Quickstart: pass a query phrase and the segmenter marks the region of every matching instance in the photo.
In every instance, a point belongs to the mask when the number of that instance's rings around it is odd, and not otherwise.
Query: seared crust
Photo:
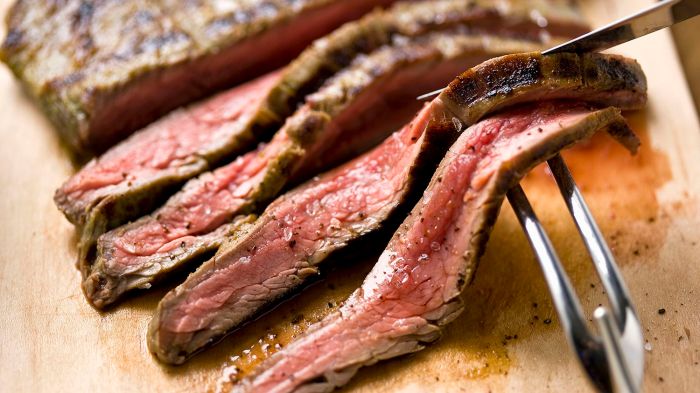
[[[415,2],[400,2],[385,11],[378,10],[356,21],[344,25],[325,37],[316,41],[289,66],[280,84],[274,89],[269,101],[273,111],[282,111],[295,103],[294,96],[313,92],[330,76],[347,66],[361,53],[369,53],[382,46],[390,44],[397,39],[420,36],[430,32],[457,29],[462,33],[486,33],[504,38],[512,38],[525,41],[546,42],[552,37],[575,37],[588,31],[588,27],[570,7],[549,3],[543,4],[537,1],[504,1],[499,8],[489,0],[434,0]],[[547,27],[539,27],[531,18],[534,9],[548,21]]]
[[[610,103],[611,97],[617,101],[615,105],[623,109],[640,109],[646,102],[646,78],[639,64],[634,60],[615,55],[601,54],[583,54],[563,53],[544,56],[538,53],[522,53],[499,57],[485,62],[459,75],[438,98],[462,120],[467,124],[472,124],[484,114],[501,108],[501,103],[506,101],[510,104],[542,98],[550,99],[565,98],[581,98],[589,102]]]

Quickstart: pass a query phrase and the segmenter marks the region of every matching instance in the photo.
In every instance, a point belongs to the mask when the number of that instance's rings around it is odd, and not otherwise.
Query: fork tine
[[[594,219],[561,156],[557,154],[547,162],[570,212],[589,252],[611,303],[613,314],[619,327],[625,326],[626,320],[625,308],[632,307],[629,295],[610,251]]]
[[[569,339],[573,339],[575,331],[586,330],[581,306],[575,293],[567,277],[556,253],[543,227],[539,221],[520,185],[516,185],[508,191],[507,197],[539,261],[556,308],[561,317],[560,321]]]
[[[624,367],[625,380],[618,380],[622,374],[611,373],[617,386],[626,386],[625,390],[640,391],[643,377],[643,336],[641,326],[627,289],[611,252],[604,239],[571,174],[561,156],[558,154],[548,161],[548,165],[558,185],[562,195],[582,237],[605,289],[612,308],[617,335],[612,334],[610,330],[606,331],[601,330],[604,345],[608,356],[612,354],[605,336],[612,337],[620,350],[615,352],[624,359],[609,359],[614,372],[616,360],[619,366]],[[598,323],[607,322],[602,320]]]
[[[607,392],[613,391],[613,383],[617,386],[621,384],[610,378],[616,378],[609,366],[606,351],[601,340],[590,332],[586,324],[579,301],[558,258],[554,249],[520,185],[516,185],[507,192],[508,199],[524,231],[542,269],[564,332],[568,342],[578,357],[581,365],[591,380],[600,391]],[[622,351],[626,351],[629,345],[623,345]],[[626,363],[618,362],[624,366]],[[633,323],[627,326],[635,326]]]
[[[621,335],[613,316],[603,307],[598,307],[594,312],[594,318],[601,336],[608,363],[610,367],[610,373],[613,378],[614,387],[616,392],[621,393],[632,393],[637,392],[639,388],[634,380],[634,376],[630,374],[631,367],[627,360],[622,343]]]

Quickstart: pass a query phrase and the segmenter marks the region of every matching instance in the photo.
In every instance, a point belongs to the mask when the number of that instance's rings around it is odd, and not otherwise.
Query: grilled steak
[[[325,146],[333,146],[340,135],[363,134],[365,138],[353,138],[357,143],[386,136],[386,130],[400,126],[382,121],[380,116],[391,107],[403,107],[415,112],[415,95],[443,84],[464,68],[497,54],[510,53],[526,48],[536,48],[536,44],[443,32],[439,32],[405,43],[384,47],[359,60],[329,80],[323,88],[307,98],[307,103],[290,118],[270,142],[224,166],[188,182],[182,191],[170,198],[165,205],[150,215],[106,233],[98,239],[97,257],[91,271],[95,277],[112,276],[122,269],[139,271],[138,265],[152,272],[150,266],[188,262],[189,258],[171,259],[168,244],[180,244],[194,237],[205,235],[229,221],[231,217],[257,211],[277,195],[287,182],[300,180],[339,158],[324,153]],[[110,289],[94,285],[94,277],[87,277],[83,285],[87,297],[96,307],[102,307],[115,299],[118,294],[109,294]],[[351,142],[344,150],[352,151],[355,147]],[[407,116],[398,118],[404,121]]]
[[[464,131],[440,165],[423,197],[396,233],[363,284],[338,310],[310,328],[307,333],[264,362],[257,373],[245,379],[232,390],[238,392],[282,392],[299,391],[318,392],[329,391],[346,383],[360,367],[382,360],[423,349],[425,345],[439,338],[441,327],[453,320],[464,309],[459,296],[465,284],[471,280],[507,190],[535,165],[574,143],[590,136],[597,130],[613,126],[617,133],[626,132],[624,140],[634,140],[617,108],[595,110],[584,104],[565,102],[548,102],[510,110],[482,121]]]
[[[102,151],[131,132],[170,110],[226,86],[243,81],[279,67],[295,56],[310,42],[346,21],[354,19],[376,6],[389,4],[392,0],[279,0],[238,1],[226,4],[216,1],[178,2],[161,0],[145,3],[133,0],[82,1],[70,0],[59,3],[31,0],[17,0],[7,17],[8,32],[0,55],[36,99],[69,145],[80,154]]]
[[[411,205],[416,202],[417,190],[423,189],[444,151],[458,135],[451,121],[431,122],[431,109],[427,106],[411,123],[391,136],[378,147],[346,164],[287,193],[271,204],[247,233],[221,248],[214,258],[204,264],[181,285],[162,300],[151,325],[150,348],[162,360],[169,363],[182,363],[187,356],[229,330],[250,319],[263,307],[287,294],[310,276],[317,274],[319,265],[332,252],[377,229],[404,204]],[[191,303],[214,297],[218,300],[196,307]],[[126,282],[123,276],[118,282]]]
[[[55,202],[82,234],[79,241],[79,260],[85,260],[92,251],[96,238],[106,231],[148,213],[179,185],[186,180],[220,163],[226,158],[250,149],[252,143],[264,139],[289,116],[307,93],[316,89],[331,75],[349,64],[354,57],[391,42],[399,36],[406,37],[421,35],[433,29],[442,30],[468,26],[473,30],[487,30],[482,25],[503,21],[503,17],[493,9],[469,0],[399,3],[388,12],[375,11],[361,20],[346,25],[316,42],[299,56],[281,75],[265,77],[256,82],[239,87],[174,114],[141,131],[89,164],[62,186],[56,193]],[[583,29],[574,16],[566,14],[567,8],[548,10],[550,33],[577,32]],[[499,31],[534,38],[542,34],[542,29],[525,18],[512,16],[507,26]],[[354,152],[341,151],[330,153],[332,157],[342,157]],[[375,138],[363,138],[366,143],[378,142]],[[514,11],[514,15],[524,15],[522,11]],[[359,135],[355,141],[364,140]]]
[[[287,210],[277,211],[278,206],[285,207],[284,202],[272,204],[267,213],[284,220],[278,223],[270,216],[260,221],[249,234],[233,246],[220,251],[214,259],[203,266],[183,284],[164,298],[160,304],[150,328],[149,340],[151,348],[162,360],[178,363],[184,361],[186,355],[206,344],[213,338],[250,317],[250,313],[293,287],[305,275],[314,273],[319,260],[314,257],[314,248],[308,248],[308,238],[318,239],[312,235],[319,222],[306,216],[304,202],[297,202]],[[461,120],[471,124],[495,108],[507,106],[510,102],[519,103],[527,95],[540,98],[553,97],[591,98],[594,102],[619,105],[625,108],[637,108],[645,102],[645,80],[637,64],[614,56],[580,56],[565,54],[547,57],[542,68],[555,67],[556,63],[599,64],[600,68],[590,69],[585,76],[579,66],[578,81],[570,73],[566,82],[553,73],[543,74],[536,80],[530,80],[528,88],[513,81],[510,88],[513,94],[494,94],[496,90],[479,90],[472,93],[472,102],[480,105],[463,104],[473,109]],[[429,110],[437,118],[447,118],[453,124],[451,112],[441,110],[456,90],[464,87],[478,89],[485,83],[495,82],[488,77],[488,69],[499,70],[517,59],[543,59],[538,53],[505,56],[489,61],[464,73],[432,106],[424,109],[423,118]],[[343,217],[347,213],[338,207],[346,203],[358,212],[372,211],[364,205],[346,201],[341,198],[327,197],[334,202],[328,206],[329,212],[315,218],[329,220],[328,215],[336,211]],[[599,77],[591,79],[595,70],[613,72],[617,75],[636,75],[636,82],[621,80],[617,84],[610,78]],[[372,188],[358,188],[349,196],[361,200],[373,200]],[[324,248],[345,246],[337,239],[330,236],[320,238]],[[288,249],[287,244],[290,240],[300,248]],[[335,226],[343,228],[346,222],[337,220]],[[507,89],[507,85],[499,83],[499,89]],[[605,99],[599,92],[609,92]],[[318,196],[319,200],[324,201],[327,196]]]

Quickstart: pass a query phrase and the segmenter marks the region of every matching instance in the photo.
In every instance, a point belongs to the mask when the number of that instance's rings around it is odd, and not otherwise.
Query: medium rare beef
[[[307,93],[315,90],[331,75],[349,64],[354,58],[391,42],[399,37],[415,37],[430,31],[469,26],[470,30],[487,30],[486,25],[499,26],[496,22],[508,22],[505,28],[498,27],[498,32],[521,35],[535,39],[545,30],[531,22],[522,10],[512,11],[507,19],[490,6],[480,5],[471,0],[435,0],[428,2],[399,3],[386,12],[374,12],[355,22],[349,23],[323,38],[318,40],[280,74],[273,74],[224,93],[171,115],[139,132],[89,164],[62,186],[56,193],[55,202],[81,233],[79,244],[79,260],[86,260],[93,252],[95,239],[106,231],[148,213],[181,183],[219,164],[227,158],[248,150],[257,141],[266,139],[291,114]],[[573,15],[568,15],[566,7],[555,8],[543,14],[548,16],[547,34],[576,33],[584,28]],[[341,157],[358,152],[339,151],[330,153],[332,157]],[[379,141],[375,138],[364,138],[365,146]],[[355,141],[363,140],[362,136],[356,136]]]
[[[262,363],[257,372],[232,389],[236,392],[318,392],[329,391],[346,383],[360,367],[373,364],[378,361],[421,350],[440,336],[441,327],[453,320],[464,308],[459,295],[464,287],[472,278],[507,190],[518,182],[531,168],[565,148],[606,127],[614,127],[618,133],[625,131],[623,141],[635,140],[616,107],[596,111],[586,104],[567,102],[547,102],[509,110],[482,121],[466,129],[441,163],[424,195],[396,233],[361,286],[338,310],[310,328],[304,335]],[[637,145],[626,146],[634,150]]]
[[[444,151],[458,135],[451,119],[432,119],[430,107],[426,107],[411,123],[395,133],[373,150],[287,193],[268,206],[253,228],[221,248],[214,258],[204,264],[179,287],[167,295],[160,303],[150,327],[149,346],[160,359],[169,363],[182,363],[188,355],[254,316],[263,308],[298,287],[309,277],[317,274],[320,265],[330,253],[379,228],[403,205],[412,205],[430,177]],[[121,274],[118,283],[129,278]]]
[[[371,61],[372,57],[365,59],[356,68],[351,68],[332,79],[330,84],[309,98],[309,102],[296,113],[270,143],[257,151],[241,157],[233,163],[188,183],[184,190],[170,199],[166,205],[151,215],[103,235],[98,242],[98,256],[89,276],[85,278],[83,285],[87,298],[97,307],[103,307],[117,299],[109,293],[112,287],[121,288],[122,284],[105,286],[104,277],[115,277],[118,271],[159,271],[158,266],[175,266],[190,261],[189,255],[200,255],[203,251],[189,251],[177,259],[169,255],[172,245],[192,242],[192,247],[201,247],[204,243],[195,241],[196,237],[208,234],[233,216],[255,210],[256,205],[272,198],[288,178],[299,174],[300,168],[317,164],[312,158],[322,156],[322,145],[328,145],[344,126],[340,126],[344,117],[350,121],[358,120],[357,113],[367,114],[369,108],[375,110],[383,108],[372,100],[352,99],[368,91],[371,99],[377,99],[379,94],[370,89],[366,90],[348,88],[344,78],[372,82],[386,92],[389,86],[404,87],[407,83],[376,83],[380,65],[391,70],[392,64],[388,59],[397,58],[396,53],[414,56],[419,53],[414,45],[410,45],[411,50],[402,52],[388,49],[378,51],[376,66]],[[478,117],[510,101],[517,102],[528,96],[561,96],[582,97],[593,100],[604,91],[632,102],[618,104],[624,108],[645,97],[638,92],[645,87],[643,74],[636,63],[622,60],[616,57],[592,55],[580,56],[565,54],[547,57],[545,61],[536,53],[502,57],[483,64],[462,75],[462,81],[473,85],[473,103],[464,105],[472,108],[470,116]],[[499,70],[522,59],[531,59],[542,67],[541,77],[524,80],[512,80],[511,94],[499,93],[509,85],[502,84],[485,91],[482,86],[493,81],[488,75],[488,69]],[[421,63],[416,73],[426,75],[424,66],[432,67],[432,75],[437,75],[440,68],[459,63],[441,61]],[[333,122],[333,110],[339,110],[333,104],[348,102],[352,103],[342,110]],[[454,50],[457,36],[439,33],[441,37],[448,37],[450,44],[443,46]],[[368,69],[375,78],[360,78],[357,70]],[[566,73],[550,71],[557,67],[558,62],[570,67]],[[615,80],[611,75],[625,75],[638,81]],[[402,72],[414,72],[403,61],[394,63],[401,66]],[[415,83],[415,87],[424,91],[422,84]],[[430,44],[442,41],[430,38]],[[610,101],[601,96],[603,102]]]
[[[382,117],[392,106],[415,112],[415,95],[445,83],[464,68],[496,55],[541,46],[533,43],[482,36],[476,37],[450,31],[436,33],[381,48],[356,60],[353,64],[333,77],[317,92],[307,97],[306,104],[290,117],[270,142],[224,166],[188,182],[182,191],[172,197],[160,208],[150,215],[106,233],[98,239],[96,262],[91,267],[83,260],[84,272],[92,271],[92,276],[85,277],[84,288],[88,300],[98,307],[102,307],[115,299],[107,289],[95,284],[96,277],[113,276],[115,271],[145,269],[152,272],[152,266],[187,263],[190,258],[174,259],[169,255],[170,245],[208,234],[237,215],[258,211],[279,193],[289,181],[298,181],[340,158],[340,153],[333,156],[323,153],[326,147],[335,145],[338,136],[362,134],[363,138],[346,138],[345,141],[364,143],[371,138],[378,139],[387,134],[386,129],[395,129],[402,124],[388,124]],[[349,143],[344,151],[354,151],[354,143]],[[408,115],[398,117],[403,122]]]
[[[175,112],[130,137],[84,167],[57,190],[54,198],[57,205],[77,228],[80,234],[78,247],[81,261],[86,259],[98,236],[106,231],[147,213],[163,202],[166,196],[187,180],[210,168],[211,163],[219,162],[223,158],[239,152],[256,141],[256,135],[272,125],[281,123],[278,115],[267,105],[270,89],[280,81],[280,72],[274,72],[211,98],[195,106]]]
[[[39,103],[70,147],[80,154],[101,151],[170,110],[204,96],[220,88],[241,82],[281,66],[299,53],[312,40],[325,34],[344,22],[354,19],[375,7],[390,4],[393,0],[252,0],[231,2],[158,0],[149,2],[116,0],[98,1],[69,0],[58,3],[33,0],[17,0],[7,16],[8,31],[0,55]]]
[[[316,221],[305,216],[304,202],[298,202],[300,206],[295,205],[283,213],[276,213],[277,203],[270,206],[275,217],[284,217],[278,224],[269,217],[261,222],[245,237],[233,246],[220,251],[214,259],[203,266],[183,284],[164,298],[160,304],[150,328],[149,339],[151,349],[162,359],[168,362],[183,362],[186,356],[226,330],[245,320],[251,313],[290,289],[299,279],[298,269],[310,274],[315,271],[317,260],[313,257],[315,248],[308,248],[306,232],[315,230]],[[577,82],[569,74],[566,83],[554,74],[543,74],[538,80],[530,80],[528,87],[515,83],[510,87],[514,94],[494,94],[494,90],[476,90],[472,92],[473,102],[481,105],[472,105],[468,115],[457,120],[449,110],[445,110],[445,103],[456,89],[479,89],[483,83],[490,83],[488,69],[499,70],[517,58],[542,59],[538,53],[506,56],[482,64],[464,73],[448,90],[425,109],[421,116],[427,116],[427,110],[437,119],[447,118],[449,123],[469,125],[488,113],[491,109],[507,106],[510,102],[519,103],[526,94],[535,97],[574,97],[604,104],[615,104],[627,109],[636,108],[644,103],[646,90],[644,76],[636,63],[613,56],[597,55],[573,56],[566,54],[551,56],[544,62],[550,66],[558,62],[585,64],[592,63],[601,65],[600,71],[618,69],[613,75],[635,74],[636,83],[616,83],[609,78],[597,77],[601,82],[592,79],[594,69],[588,69],[588,77],[579,70]],[[325,219],[335,211],[342,216],[347,212],[339,207],[346,203],[344,199],[331,199],[335,203],[328,205],[329,213],[315,219]],[[359,188],[350,197],[365,200],[373,200],[372,188]],[[285,241],[273,241],[279,233],[285,236],[284,224],[290,226],[286,234],[299,248],[288,250]],[[323,246],[333,245],[337,247],[337,239],[328,236],[321,239]],[[366,205],[346,202],[359,213],[369,210]],[[298,251],[309,260],[294,257]],[[338,220],[335,226],[346,225],[343,221]],[[608,92],[608,98],[602,97],[602,91]],[[508,85],[500,84],[498,89],[505,89]],[[324,201],[327,196],[318,196],[319,201]]]

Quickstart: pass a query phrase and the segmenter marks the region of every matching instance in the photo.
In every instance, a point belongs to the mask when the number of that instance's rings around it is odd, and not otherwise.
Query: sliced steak
[[[307,333],[265,361],[254,375],[248,377],[232,390],[238,392],[286,392],[295,391],[318,392],[329,391],[346,383],[360,367],[390,358],[420,350],[440,336],[441,327],[453,320],[464,309],[459,296],[464,287],[472,278],[507,190],[534,166],[567,147],[606,127],[614,127],[617,133],[624,133],[626,141],[634,139],[616,107],[596,111],[587,105],[568,102],[549,102],[510,110],[482,121],[464,131],[440,165],[423,197],[396,233],[363,284],[338,310],[310,328]]]
[[[243,156],[230,164],[190,182],[181,193],[177,194],[153,214],[103,235],[98,242],[98,254],[90,276],[86,276],[83,287],[88,298],[96,307],[102,307],[114,301],[119,296],[110,294],[111,288],[128,288],[116,283],[106,288],[94,283],[104,283],[104,276],[116,278],[119,271],[139,271],[141,266],[151,273],[153,265],[172,266],[190,261],[189,255],[198,255],[205,251],[183,253],[180,259],[168,255],[172,244],[181,244],[183,239],[204,235],[224,224],[233,216],[250,212],[274,197],[288,179],[303,174],[305,167],[319,167],[314,157],[323,157],[323,147],[331,145],[341,130],[352,135],[352,124],[373,111],[382,111],[386,108],[379,99],[381,90],[388,96],[392,89],[398,91],[419,78],[413,75],[427,75],[426,66],[436,78],[441,68],[451,73],[460,62],[445,61],[440,57],[421,57],[433,60],[426,62],[409,62],[421,53],[417,48],[430,48],[430,55],[441,54],[434,45],[418,46],[411,44],[406,51],[398,51],[393,47],[383,49],[333,78],[326,87],[310,97],[306,105],[295,114],[269,144],[256,151]],[[590,97],[593,101],[600,90],[628,99],[644,100],[644,76],[636,63],[624,61],[617,57],[596,55],[580,57],[566,54],[549,57],[542,65],[553,67],[558,60],[573,68],[578,64],[578,71],[572,70],[563,77],[556,73],[542,73],[540,79],[531,79],[526,83],[514,82],[511,95],[482,90],[473,94],[493,98],[479,101],[482,105],[474,106],[473,113],[484,110],[481,115],[510,101],[521,102],[521,96],[549,94],[553,96]],[[489,79],[485,68],[501,69],[504,64],[511,64],[514,58],[541,59],[537,53],[501,57],[499,61],[488,62],[462,76],[466,84]],[[451,45],[437,46],[455,49],[459,37],[464,39],[463,44],[474,45],[473,37],[438,33],[427,41],[434,44],[441,42],[437,36],[447,39]],[[637,82],[614,83],[609,77],[592,75],[598,70],[636,77]],[[380,68],[391,70],[399,68],[402,72],[388,73],[391,78],[381,78]],[[355,88],[357,81],[364,81],[371,89]],[[413,83],[419,91],[427,91],[422,83]],[[416,96],[411,88],[406,88],[411,98]],[[620,102],[622,108],[637,103]],[[421,66],[416,68],[406,67],[407,63]],[[402,79],[394,75],[407,75],[410,79]],[[494,39],[487,39],[489,45],[494,45]],[[470,51],[457,51],[463,56]],[[469,56],[457,58],[471,61]],[[193,242],[197,247],[204,243]]]
[[[486,30],[485,25],[500,26],[499,22],[507,21],[507,27],[498,27],[499,32],[525,36],[534,39],[545,31],[549,34],[571,34],[585,29],[574,16],[567,14],[567,7],[547,10],[549,26],[546,31],[530,21],[524,10],[513,11],[507,19],[489,5],[481,5],[471,0],[435,0],[428,2],[399,3],[387,12],[373,12],[362,19],[345,25],[323,38],[316,41],[280,74],[272,74],[175,113],[142,130],[89,164],[69,180],[57,191],[55,199],[58,206],[82,234],[79,241],[79,260],[84,260],[93,252],[95,239],[104,232],[150,212],[185,181],[252,147],[254,143],[268,138],[296,108],[306,94],[315,90],[334,73],[348,65],[354,58],[391,42],[399,37],[414,37],[433,30],[447,30],[459,25],[461,29]],[[330,157],[342,157],[355,152],[332,152]],[[365,138],[367,143],[378,142],[376,138]]]
[[[343,206],[350,206],[357,214],[372,211],[366,205],[354,203],[355,198],[367,201],[375,200],[374,188],[359,187],[347,196],[350,200],[328,195],[316,195],[317,203],[323,205],[320,216],[308,215],[308,201],[289,197],[272,204],[252,231],[231,246],[221,250],[214,259],[205,264],[182,285],[167,295],[161,302],[150,327],[149,346],[165,362],[180,363],[189,354],[210,342],[215,337],[246,320],[254,312],[293,288],[305,276],[316,272],[318,261],[313,245],[323,244],[322,252],[329,247],[344,247],[345,243],[332,236],[317,233],[320,219],[326,228],[336,213],[345,219],[338,219],[333,226],[339,229],[356,224]],[[553,81],[540,80],[531,84],[530,93],[534,95],[538,89],[547,89],[550,95],[584,98],[594,97],[594,102],[620,105],[625,108],[636,108],[643,104],[645,92],[644,77],[636,62],[620,61],[620,67],[638,75],[637,84],[617,86],[613,91],[603,84],[597,85],[592,81],[586,86],[580,73],[579,83],[557,84]],[[450,124],[460,124],[449,111],[443,111],[444,101],[436,99],[432,105],[424,110],[420,117],[426,117],[429,110],[435,118],[444,119]],[[472,83],[476,80],[465,76],[476,70],[475,75],[484,75],[482,66],[498,69],[512,59],[507,56],[498,61],[487,62],[464,74],[463,82]],[[510,99],[520,103],[520,96],[494,95],[493,103],[479,107],[486,111],[491,107],[505,107]],[[471,112],[468,121],[473,122],[488,112]],[[610,96],[605,100],[596,89],[609,91]],[[386,189],[380,181],[372,179],[373,187]],[[621,61],[619,57],[596,55],[594,57]],[[443,94],[447,94],[458,85],[454,84]],[[539,54],[523,55],[539,59]],[[551,75],[543,78],[552,79],[557,78]],[[559,55],[560,60],[570,56]],[[371,213],[368,218],[378,219]],[[333,201],[326,206],[325,200]],[[561,91],[570,90],[567,95]],[[316,243],[307,239],[321,241]],[[317,213],[315,207],[310,210]]]
[[[59,3],[33,0],[17,0],[7,16],[8,31],[0,55],[39,103],[70,147],[82,154],[101,151],[170,110],[204,96],[217,89],[241,82],[281,66],[298,54],[307,44],[345,22],[356,18],[375,7],[390,4],[393,0],[252,0],[230,2],[157,0],[149,2],[116,0],[96,1],[70,0]]]
[[[151,211],[164,201],[165,197],[189,179],[210,168],[210,164],[241,151],[255,142],[257,134],[271,124],[280,124],[280,118],[265,104],[271,88],[279,82],[281,76],[278,71],[220,94],[195,106],[175,112],[130,137],[84,167],[57,190],[54,199],[57,205],[80,232],[79,247],[79,260],[84,260],[98,237],[109,229],[116,227]]]
[[[348,68],[335,75],[317,92],[307,97],[307,101],[285,124],[270,142],[224,166],[188,182],[182,191],[172,197],[160,208],[150,215],[106,233],[98,239],[96,262],[91,268],[85,259],[82,264],[84,273],[91,271],[98,277],[106,275],[117,277],[120,270],[139,271],[138,265],[152,272],[150,266],[188,262],[188,258],[172,260],[168,252],[171,244],[180,244],[182,239],[209,234],[235,216],[260,210],[282,190],[288,182],[297,182],[342,157],[324,154],[325,147],[334,145],[339,136],[361,133],[364,137],[347,139],[360,143],[386,136],[388,130],[397,128],[402,124],[388,123],[381,116],[394,106],[415,112],[415,97],[420,93],[444,84],[464,68],[496,55],[540,46],[534,43],[499,39],[494,37],[478,37],[451,32],[441,32],[381,48],[369,55],[358,59]],[[95,278],[86,277],[84,289],[89,301],[99,308],[116,299],[118,294],[110,295],[110,289],[94,285]],[[343,151],[354,151],[355,145],[351,142]],[[403,123],[410,114],[398,117]]]
[[[319,266],[330,253],[377,229],[403,205],[413,205],[430,177],[444,151],[458,135],[451,120],[431,121],[431,109],[427,105],[411,123],[395,133],[373,150],[287,193],[268,206],[251,230],[222,247],[214,258],[204,264],[179,287],[167,295],[160,303],[151,327],[149,346],[160,359],[169,363],[182,363],[186,357],[228,331],[249,320],[263,308],[298,287],[309,277],[317,274]],[[121,276],[118,282],[126,282],[127,277]]]

